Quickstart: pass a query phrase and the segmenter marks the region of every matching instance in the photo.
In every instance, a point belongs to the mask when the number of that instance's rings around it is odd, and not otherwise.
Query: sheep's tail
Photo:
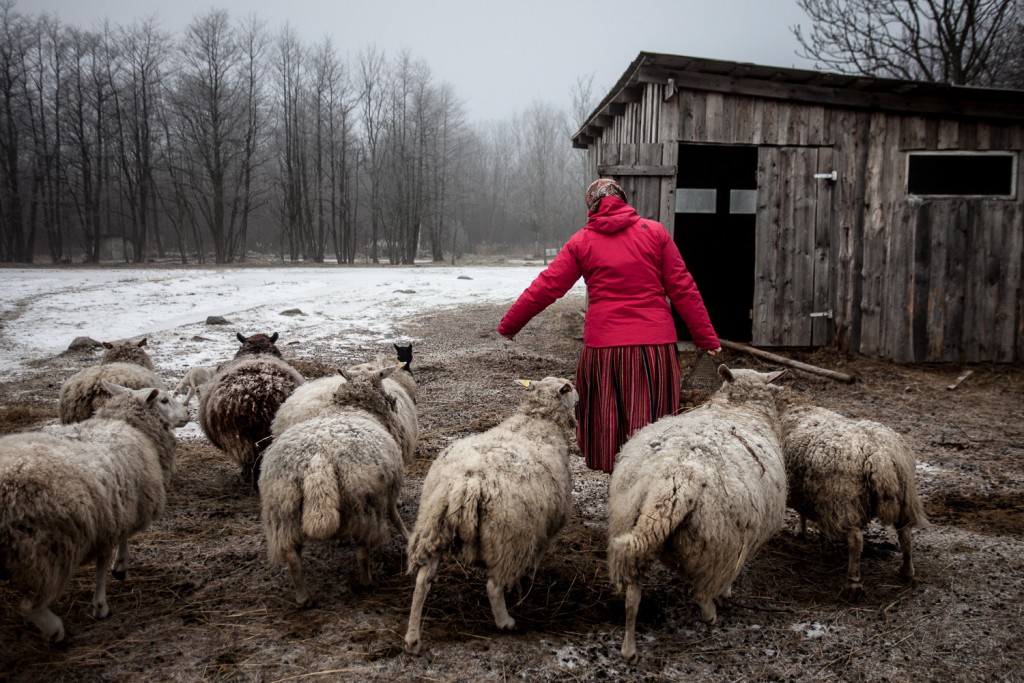
[[[485,501],[480,479],[469,477],[446,489],[441,495],[422,497],[420,510],[415,527],[408,541],[408,573],[413,574],[432,557],[445,550],[456,552],[464,563],[472,564],[481,558],[480,537],[480,513]]]
[[[636,583],[644,566],[662,549],[676,529],[680,527],[695,507],[696,499],[685,487],[657,487],[645,496],[632,529],[625,533],[614,535],[609,541],[607,556],[608,569],[611,582],[621,591],[627,584]]]
[[[318,453],[312,457],[303,480],[302,532],[308,537],[315,540],[325,540],[330,538],[340,529],[340,506],[341,494],[333,465],[330,461]]]
[[[893,434],[893,438],[882,441],[887,447],[879,447],[879,441],[873,441],[866,445],[874,450],[866,459],[866,474],[871,492],[876,504],[876,516],[882,523],[898,527],[927,525],[927,521],[916,485],[914,455],[899,436]]]

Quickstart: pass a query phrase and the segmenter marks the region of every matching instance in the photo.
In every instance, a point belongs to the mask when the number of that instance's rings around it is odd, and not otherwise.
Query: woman
[[[598,179],[586,190],[587,226],[573,235],[548,266],[519,297],[499,323],[498,332],[511,340],[536,315],[566,293],[582,275],[588,287],[588,304],[584,327],[584,347],[577,366],[578,416],[577,440],[589,467],[611,473],[617,452],[631,434],[658,418],[679,411],[681,373],[675,347],[676,333],[671,311],[673,306],[685,322],[697,347],[715,356],[721,348],[699,292],[672,238],[661,224],[641,217],[627,202],[623,189],[612,179]]]

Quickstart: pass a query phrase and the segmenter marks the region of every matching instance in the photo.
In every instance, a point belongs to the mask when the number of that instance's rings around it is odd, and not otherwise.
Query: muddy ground
[[[179,441],[180,468],[166,513],[151,529],[134,537],[128,578],[107,588],[112,617],[98,622],[89,615],[94,570],[83,566],[56,608],[70,636],[66,644],[50,647],[18,610],[19,595],[0,583],[0,681],[196,681],[402,680],[407,681],[549,680],[896,681],[1023,681],[1021,623],[1024,594],[1024,366],[980,365],[954,390],[946,389],[966,368],[959,366],[902,366],[825,351],[787,355],[858,377],[853,385],[791,372],[791,389],[843,414],[880,420],[907,435],[919,459],[919,485],[932,525],[914,532],[916,579],[907,584],[896,577],[900,559],[894,532],[874,524],[867,531],[863,574],[867,595],[858,603],[844,600],[845,546],[794,538],[795,517],[746,567],[736,583],[733,602],[712,628],[701,623],[685,582],[658,564],[648,572],[638,623],[639,665],[627,666],[619,656],[624,618],[622,599],[608,583],[605,567],[607,476],[587,470],[574,456],[574,512],[568,525],[559,533],[529,592],[508,600],[518,628],[509,634],[494,629],[481,571],[445,560],[425,606],[422,656],[406,656],[402,646],[414,581],[404,573],[404,549],[397,535],[375,560],[376,589],[359,591],[352,580],[355,552],[347,545],[311,544],[303,555],[310,589],[318,604],[310,610],[296,609],[287,570],[267,564],[256,496],[243,486],[234,467],[202,437]],[[452,440],[493,426],[512,411],[518,400],[515,377],[573,376],[582,328],[582,300],[559,301],[509,344],[492,331],[505,306],[489,305],[432,313],[403,324],[399,332],[414,338],[422,436],[417,459],[408,467],[402,517],[412,527],[420,485],[434,457]],[[31,429],[55,421],[57,391],[64,378],[99,358],[95,351],[39,359],[26,378],[0,383],[0,431]],[[290,357],[312,377],[329,367],[367,358],[325,358],[313,347]],[[738,367],[773,367],[740,353],[726,351],[724,361]],[[391,348],[388,339],[378,348],[365,348],[366,357]],[[172,387],[180,377],[164,373]]]

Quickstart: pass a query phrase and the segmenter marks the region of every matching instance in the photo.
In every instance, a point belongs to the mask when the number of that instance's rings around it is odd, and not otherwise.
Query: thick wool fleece
[[[506,590],[539,565],[550,539],[562,528],[571,510],[571,478],[567,448],[574,425],[575,390],[570,400],[558,391],[569,383],[564,379],[546,378],[532,391],[527,392],[518,412],[488,431],[458,440],[442,452],[431,466],[424,481],[416,523],[408,543],[409,573],[414,573],[433,557],[450,551],[467,564],[479,563],[487,568],[487,575]]]
[[[608,567],[611,580],[619,589],[640,583],[645,566],[656,557],[694,582],[694,595],[706,620],[714,620],[713,598],[726,595],[744,564],[784,523],[786,484],[774,388],[764,384],[725,384],[713,401],[699,409],[660,420],[637,432],[622,449],[610,482]]]
[[[926,520],[915,482],[916,459],[903,438],[891,429],[877,422],[851,419],[827,409],[805,405],[794,399],[785,401],[781,413],[784,440],[783,444],[789,487],[788,504],[806,518],[818,523],[823,534],[831,540],[845,539],[850,530],[863,528],[874,518],[897,529],[922,524]]]
[[[113,362],[86,368],[73,375],[62,385],[58,395],[60,421],[65,424],[80,422],[89,418],[109,399],[110,395],[102,386],[102,380],[132,389],[153,388],[164,389],[163,381],[150,369],[133,363]]]

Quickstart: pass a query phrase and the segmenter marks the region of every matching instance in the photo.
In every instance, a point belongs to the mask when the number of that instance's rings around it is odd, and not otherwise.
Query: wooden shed
[[[826,345],[901,362],[1024,361],[1024,207],[1020,158],[1024,131],[1024,92],[862,77],[641,52],[573,137],[573,147],[587,149],[593,175],[618,179],[641,214],[664,223],[672,233],[704,297],[721,337],[765,347],[813,347]]]

